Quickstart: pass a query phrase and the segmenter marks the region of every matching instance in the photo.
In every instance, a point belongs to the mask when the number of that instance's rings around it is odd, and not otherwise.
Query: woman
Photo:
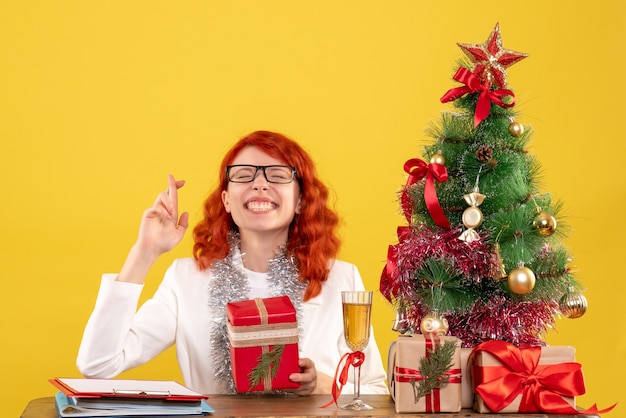
[[[229,352],[224,309],[227,302],[262,297],[288,295],[296,307],[300,332],[299,344],[301,373],[291,374],[290,379],[301,384],[293,392],[300,395],[330,392],[334,373],[341,356],[349,350],[344,341],[340,291],[345,290],[361,290],[365,287],[355,266],[334,259],[341,243],[336,234],[338,215],[328,207],[328,189],[316,176],[313,161],[297,143],[276,132],[257,131],[238,141],[224,157],[220,172],[220,185],[204,202],[204,217],[194,229],[194,257],[173,261],[155,295],[135,312],[145,276],[158,257],[174,248],[181,240],[188,226],[188,213],[179,214],[177,194],[185,182],[169,176],[168,188],[143,215],[137,240],[118,275],[104,275],[94,310],[86,327],[77,360],[78,369],[87,377],[109,378],[146,362],[175,343],[178,361],[186,385],[199,392],[209,394],[234,393],[234,383],[231,376]],[[361,393],[387,393],[386,379],[379,352],[372,335],[362,368]],[[344,393],[349,393],[353,388],[351,382],[344,387]]]

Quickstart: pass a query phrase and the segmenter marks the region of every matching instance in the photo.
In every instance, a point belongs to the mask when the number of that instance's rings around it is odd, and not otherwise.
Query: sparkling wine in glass
[[[372,301],[372,291],[342,291],[343,320],[345,340],[349,348],[354,352],[358,352],[364,350],[369,341]],[[370,410],[374,408],[360,400],[360,364],[354,367],[354,397],[351,402],[342,406],[341,409],[358,410]]]

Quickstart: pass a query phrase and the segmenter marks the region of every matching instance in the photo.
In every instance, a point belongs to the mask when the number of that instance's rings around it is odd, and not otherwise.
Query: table
[[[436,417],[457,418],[486,417],[503,418],[571,418],[571,415],[527,414],[482,414],[465,409],[458,413],[424,414],[396,414],[393,401],[389,395],[362,395],[362,400],[376,408],[371,411],[348,411],[342,410],[333,405],[326,408],[319,408],[332,398],[328,395],[317,395],[302,397],[295,396],[253,395],[211,395],[208,402],[215,410],[211,417],[306,417],[329,416],[387,417],[430,418]],[[31,400],[23,412],[20,418],[58,418],[53,396]],[[353,395],[345,395],[340,398],[339,404],[346,403],[351,399]],[[597,417],[597,415],[578,415],[579,418],[586,418]]]

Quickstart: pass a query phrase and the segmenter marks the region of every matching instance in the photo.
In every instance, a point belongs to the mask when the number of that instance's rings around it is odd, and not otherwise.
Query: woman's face
[[[222,200],[226,211],[230,213],[234,222],[238,226],[242,239],[249,234],[269,233],[273,235],[283,243],[287,240],[289,227],[296,213],[300,213],[300,188],[297,179],[285,184],[269,183],[261,170],[259,170],[254,181],[247,183],[241,183],[229,182],[226,190],[222,192]],[[280,165],[286,165],[285,162],[272,157],[255,147],[250,146],[245,148],[236,156],[231,165],[245,164],[257,166]]]

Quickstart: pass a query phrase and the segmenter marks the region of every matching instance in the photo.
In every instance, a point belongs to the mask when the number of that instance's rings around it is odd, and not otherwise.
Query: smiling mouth
[[[255,202],[257,201],[253,202],[248,202],[246,206],[247,209],[254,212],[259,212],[268,211],[272,209],[276,206],[274,203],[265,201],[261,202]]]

